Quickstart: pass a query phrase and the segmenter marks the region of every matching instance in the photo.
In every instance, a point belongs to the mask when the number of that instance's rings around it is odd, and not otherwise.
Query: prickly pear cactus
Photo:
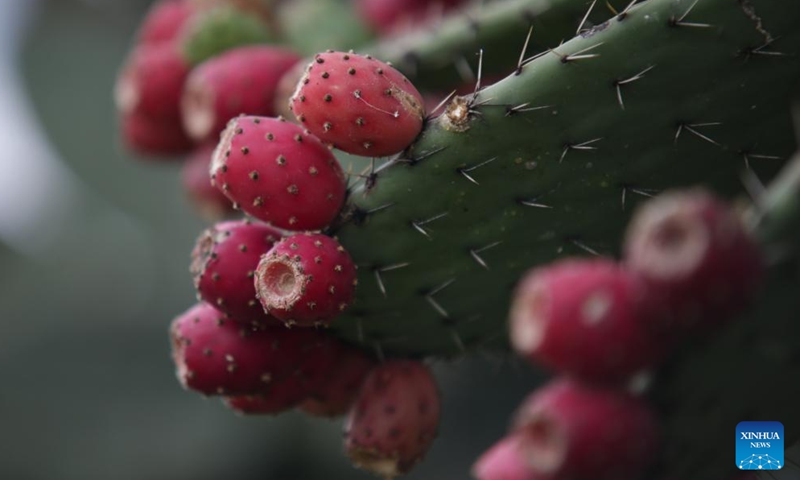
[[[373,36],[355,9],[368,1],[278,2],[266,17],[284,19],[273,40],[308,55],[321,44],[340,51],[352,47],[392,64],[425,95],[438,95],[439,107],[429,108],[420,134],[399,153],[376,159],[335,152],[350,176],[344,206],[320,232],[336,238],[358,267],[355,302],[341,302],[343,314],[314,322],[331,326],[324,332],[299,340],[267,321],[297,315],[269,305],[271,296],[303,297],[308,312],[322,304],[304,288],[317,267],[334,279],[343,266],[319,267],[335,257],[310,241],[291,241],[296,232],[283,231],[281,263],[309,262],[292,272],[270,267],[268,253],[257,264],[243,266],[245,284],[269,281],[269,288],[242,300],[256,310],[240,337],[278,335],[291,358],[295,347],[322,352],[298,365],[270,364],[271,371],[241,385],[253,413],[273,413],[306,405],[304,412],[348,412],[344,443],[360,442],[353,463],[390,478],[407,472],[425,453],[438,422],[438,395],[431,386],[407,404],[373,408],[382,389],[407,373],[401,368],[384,378],[377,372],[359,389],[373,361],[428,361],[454,358],[485,350],[509,354],[509,305],[524,272],[569,256],[623,257],[623,235],[636,207],[664,191],[699,185],[736,204],[766,262],[767,280],[751,307],[712,336],[696,336],[678,344],[665,361],[647,370],[636,391],[642,411],[654,406],[663,432],[648,473],[653,478],[724,478],[734,470],[729,449],[722,449],[739,420],[779,419],[785,423],[787,443],[798,439],[800,386],[786,380],[800,375],[800,348],[797,249],[800,220],[800,157],[790,158],[798,150],[790,104],[800,84],[800,3],[771,0],[503,0],[472,2],[448,13],[425,12],[433,21],[365,43]],[[306,173],[315,177],[320,171],[296,160],[291,153],[311,131],[278,141],[268,126],[295,119],[264,120],[251,115],[230,123],[209,160],[220,191],[240,210],[272,209],[271,196],[284,195],[284,214],[301,203]],[[348,103],[386,121],[386,138],[393,136],[399,112],[376,107],[369,95],[395,95],[396,89],[359,87],[363,72],[341,67],[347,86],[333,83],[331,60],[352,61],[348,53],[318,54],[304,76],[288,79],[301,103],[311,75],[321,75],[303,108],[314,108],[312,95],[327,103],[342,92],[353,93]],[[255,37],[227,22],[202,30],[203,6],[181,39],[194,38],[202,53],[188,53],[190,63],[248,42],[266,42],[261,21],[233,0],[218,0],[213,7],[231,9],[230,17],[257,26]],[[192,339],[182,334],[173,338],[174,355],[186,387],[203,379],[204,358],[184,358]],[[224,395],[228,406],[241,404],[223,385],[244,366],[242,354],[223,357],[231,365],[216,363],[209,392]],[[364,361],[347,372],[347,385],[317,384],[343,351]],[[595,397],[578,384],[565,398],[606,398],[611,406],[627,403],[617,397],[631,393],[617,384]],[[291,170],[302,180],[269,192],[263,174]],[[424,433],[391,417],[400,410],[424,417]],[[353,393],[332,407],[313,395],[322,390]],[[347,32],[327,27],[307,30],[321,17],[339,18]],[[499,465],[493,458],[476,471],[480,480],[498,480],[486,465]],[[371,116],[337,112],[360,128]],[[403,78],[381,63],[375,78]],[[766,395],[746,382],[755,379],[776,389]],[[536,415],[519,414],[515,423],[537,422]],[[336,136],[337,125],[325,121],[324,133]],[[217,328],[238,319],[219,314]],[[593,471],[587,463],[562,472]],[[596,470],[598,478],[613,478],[613,471]],[[232,351],[251,352],[230,339]],[[357,66],[371,69],[372,56]],[[547,428],[535,430],[539,443]],[[215,359],[211,346],[201,354]],[[517,461],[517,471],[533,467]],[[213,346],[213,332],[202,338]],[[504,445],[503,456],[516,454]],[[222,295],[216,309],[225,310]],[[365,424],[381,428],[350,428]]]
[[[524,269],[563,254],[614,253],[632,206],[642,198],[671,187],[702,183],[730,196],[741,191],[741,172],[751,167],[763,178],[770,178],[795,147],[786,103],[800,76],[800,63],[778,48],[800,44],[800,36],[791,24],[800,17],[800,6],[759,12],[760,17],[733,1],[650,1],[637,5],[532,60],[523,60],[510,76],[472,95],[453,99],[443,114],[430,120],[421,137],[400,157],[382,163],[351,191],[351,208],[336,231],[344,244],[358,253],[362,267],[358,307],[339,323],[346,338],[381,345],[384,350],[397,353],[453,355],[472,347],[498,347],[506,341],[505,318],[510,288]]]

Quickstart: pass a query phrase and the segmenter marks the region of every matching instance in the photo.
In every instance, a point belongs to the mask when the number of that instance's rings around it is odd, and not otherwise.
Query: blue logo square
[[[737,467],[741,470],[780,470],[784,465],[784,427],[781,422],[767,421],[742,421],[736,427],[736,451],[735,455]]]

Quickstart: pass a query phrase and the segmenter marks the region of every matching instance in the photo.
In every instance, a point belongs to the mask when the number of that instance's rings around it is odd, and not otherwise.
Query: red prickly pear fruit
[[[155,3],[150,9],[146,15],[139,29],[138,36],[138,44],[143,45],[152,45],[171,42],[177,39],[183,27],[196,11],[197,9],[190,0],[162,0]]]
[[[331,377],[335,367],[342,356],[345,349],[345,345],[335,337],[316,331],[320,338],[314,345],[313,355],[307,355],[295,364],[290,374],[304,387],[306,394],[306,398],[313,391],[315,391]],[[310,329],[292,329],[295,330],[312,330]]]
[[[312,349],[302,356],[287,375],[271,383],[262,394],[228,397],[223,399],[228,407],[241,414],[275,415],[295,407],[312,393],[318,390],[329,381],[335,373],[334,369],[345,359],[348,351],[341,342],[332,337],[321,337],[309,345]]]
[[[369,356],[358,350],[351,348],[345,348],[330,374],[322,381],[310,388],[309,397],[300,404],[300,408],[303,412],[313,416],[324,417],[337,417],[347,413],[367,375],[375,365],[375,361]]]
[[[374,31],[382,35],[389,35],[398,33],[404,30],[416,27],[420,24],[433,19],[462,4],[465,0],[357,0],[355,4],[356,12]]]
[[[181,125],[171,120],[164,121],[153,119],[136,112],[124,114],[120,117],[122,141],[126,148],[133,152],[147,157],[168,156],[175,156],[184,154],[193,150],[194,144],[186,135]]]
[[[438,389],[434,377],[424,364],[409,360],[390,360],[374,368],[363,384],[345,422],[345,450],[354,465],[389,479],[406,473],[424,457],[437,435],[440,417],[440,402]]]
[[[566,259],[547,266],[533,269],[524,276],[516,290],[510,311],[510,332],[512,344],[517,352],[532,362],[563,373],[577,376],[588,381],[614,382],[624,380],[660,360],[666,348],[664,340],[657,337],[648,324],[652,317],[659,314],[659,305],[651,302],[644,282],[612,260],[602,259]]]
[[[290,119],[294,118],[290,105],[291,99],[298,84],[305,73],[306,68],[311,59],[306,59],[298,62],[284,73],[280,79],[276,91],[273,107],[276,114],[277,115]]]
[[[283,327],[256,327],[231,320],[208,303],[200,303],[176,318],[171,325],[172,354],[178,378],[184,387],[208,395],[246,395],[268,393],[271,385],[288,377],[300,366],[320,355],[328,357],[327,339],[319,333],[309,329],[287,329]]]
[[[548,479],[575,478],[590,478],[600,480],[617,480],[621,478],[638,478],[649,465],[657,452],[659,435],[656,416],[646,402],[618,389],[593,386],[562,377],[544,385],[528,397],[520,408],[514,423],[515,433],[520,439],[519,449],[534,474]]]
[[[309,64],[292,97],[290,106],[299,123],[325,142],[343,151],[357,155],[376,157],[391,155],[400,152],[409,146],[421,131],[425,115],[423,98],[407,78],[391,66],[371,57],[348,53],[331,51],[315,55],[315,60]]]
[[[180,113],[179,104],[185,80],[189,72],[190,67],[182,58],[176,45],[169,43],[153,45],[143,45],[136,48],[130,55],[118,76],[114,91],[116,107],[121,114],[136,113],[161,122],[180,125]]]
[[[306,397],[306,389],[298,378],[290,376],[282,380],[271,384],[266,392],[261,394],[234,396],[223,397],[224,404],[231,409],[240,414],[247,415],[276,415],[293,408]]]
[[[520,447],[521,439],[520,435],[512,435],[502,439],[481,455],[472,468],[472,476],[478,480],[538,480],[543,477],[534,474],[524,457]]]
[[[214,184],[244,211],[252,216],[281,228],[292,230],[318,230],[324,228],[336,218],[344,202],[346,193],[346,179],[341,167],[331,152],[315,137],[297,125],[287,122],[283,119],[251,116],[243,116],[232,120],[228,125],[214,154],[211,167],[211,177]]]
[[[211,58],[194,69],[188,77],[181,101],[183,123],[188,134],[197,141],[217,139],[229,120],[241,114],[272,116],[276,113],[273,107],[278,83],[285,71],[300,61],[301,57],[289,49],[272,46],[252,46],[237,48]]]
[[[201,233],[193,247],[191,269],[195,286],[201,298],[237,321],[251,323],[281,325],[275,319],[266,314],[257,299],[254,284],[254,277],[256,268],[262,255],[266,254],[281,237],[281,233],[268,225],[248,220],[236,220],[219,223]]]
[[[216,144],[207,143],[196,148],[186,160],[182,168],[181,177],[182,185],[185,192],[192,204],[202,216],[213,221],[219,220],[234,212],[231,201],[218,189],[211,184],[209,177],[209,171],[211,159]]]
[[[255,285],[258,298],[265,311],[289,325],[311,326],[327,324],[334,319],[352,303],[356,287],[356,267],[351,257],[336,239],[320,234],[303,233],[291,235],[277,242],[271,250],[259,261],[255,275]]]
[[[624,260],[628,267],[639,274],[648,282],[654,295],[661,295],[669,315],[660,327],[663,331],[682,332],[708,332],[724,324],[754,296],[764,275],[764,263],[757,244],[747,233],[740,218],[732,208],[706,190],[697,188],[692,190],[668,192],[649,201],[635,213],[626,233],[624,248]]]

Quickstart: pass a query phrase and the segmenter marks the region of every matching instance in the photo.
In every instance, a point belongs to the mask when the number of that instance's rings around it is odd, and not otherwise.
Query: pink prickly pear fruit
[[[205,230],[198,238],[192,253],[191,271],[195,286],[201,298],[237,321],[249,323],[281,325],[278,321],[266,314],[256,298],[254,279],[256,268],[262,255],[266,254],[281,237],[281,233],[269,225],[248,220],[233,220],[219,223]]]
[[[270,383],[264,392],[254,395],[227,397],[223,400],[228,407],[241,414],[275,415],[293,408],[314,392],[318,391],[336,375],[335,371],[342,362],[347,359],[348,349],[334,337],[323,336],[318,334],[315,340],[303,348],[303,353],[292,366],[287,375]]]
[[[271,116],[275,115],[274,100],[278,83],[283,74],[300,60],[300,56],[288,49],[274,46],[258,45],[233,49],[212,58],[201,64],[192,71],[188,77],[181,101],[181,107],[183,123],[188,134],[196,141],[217,139],[229,120],[241,114]]]
[[[210,160],[217,143],[207,143],[196,148],[186,160],[182,168],[181,180],[184,191],[191,203],[203,217],[215,221],[234,213],[232,202],[218,189],[211,184],[209,177]]]
[[[517,353],[534,363],[562,373],[576,376],[588,381],[611,382],[621,381],[650,366],[662,358],[666,348],[665,341],[654,334],[648,322],[659,313],[660,305],[651,301],[646,286],[642,280],[610,259],[566,259],[550,265],[533,269],[524,276],[516,290],[510,311],[510,329],[511,341]]]
[[[183,27],[197,10],[197,7],[189,0],[160,0],[153,5],[146,15],[139,29],[138,36],[138,44],[148,45],[152,45],[171,42],[177,39]]]
[[[465,0],[357,0],[355,4],[356,11],[359,15],[373,30],[382,35],[391,35],[411,28],[418,27],[420,23],[435,19],[464,3]]]
[[[306,397],[306,389],[297,377],[290,376],[271,384],[265,393],[250,395],[231,396],[223,397],[223,401],[226,406],[238,413],[244,415],[276,415],[292,409]]]
[[[329,379],[337,363],[341,357],[345,348],[344,344],[335,337],[327,334],[319,330],[313,330],[317,334],[318,339],[314,344],[313,354],[304,356],[300,361],[296,362],[290,374],[295,377],[305,389],[307,396],[320,385]],[[295,330],[312,330],[310,329],[292,329]]]
[[[520,447],[521,439],[520,435],[512,435],[502,439],[481,455],[472,468],[472,476],[477,480],[538,480],[543,477],[534,473],[524,457]]]
[[[306,59],[297,62],[281,76],[276,91],[273,107],[276,115],[290,119],[294,118],[292,111],[290,107],[291,99],[297,87],[298,83],[304,75],[308,64],[313,59]]]
[[[328,376],[323,380],[312,386],[309,392],[309,397],[300,404],[300,408],[303,412],[313,416],[326,417],[337,417],[347,413],[367,375],[375,365],[375,361],[369,356],[359,350],[352,348],[344,348],[339,359]]]
[[[600,480],[617,480],[621,478],[638,478],[649,465],[657,452],[659,431],[656,416],[647,403],[619,389],[593,386],[562,377],[544,385],[528,397],[518,411],[514,424],[515,433],[520,439],[520,451],[534,475],[550,479],[573,478],[590,478]]]
[[[724,324],[754,296],[764,275],[764,261],[757,245],[745,229],[740,218],[732,208],[709,192],[700,188],[665,193],[651,200],[635,213],[627,231],[624,246],[624,262],[647,281],[654,295],[661,295],[669,315],[660,326],[663,331],[684,332],[708,332]]]
[[[155,120],[173,125],[180,125],[180,112],[179,105],[184,83],[190,68],[182,57],[176,45],[172,43],[138,46],[130,55],[118,76],[114,91],[116,107],[123,115],[135,113]]]
[[[266,312],[290,325],[311,326],[328,324],[345,310],[353,301],[357,282],[355,264],[350,256],[337,240],[321,234],[302,233],[291,235],[275,243],[274,247],[259,261],[255,275],[255,287],[261,304]]]
[[[345,450],[354,465],[386,478],[391,478],[408,472],[425,456],[437,434],[440,418],[440,402],[438,390],[434,377],[424,364],[409,360],[389,360],[373,369],[363,384],[345,422]]]
[[[300,123],[325,142],[343,151],[357,155],[376,157],[391,155],[400,152],[409,146],[421,131],[425,114],[423,97],[407,78],[391,66],[374,58],[350,53],[330,51],[316,55],[314,60],[308,66],[291,99],[291,109]]]
[[[283,327],[256,327],[231,320],[208,303],[200,303],[176,318],[171,325],[172,354],[178,378],[184,387],[208,395],[219,395],[232,396],[268,393],[271,385],[288,377],[300,366],[319,355],[328,355],[327,339],[317,332],[307,329],[287,329]]]
[[[120,122],[122,141],[125,147],[131,151],[146,157],[175,156],[185,154],[193,149],[194,143],[187,137],[180,124],[170,120],[156,120],[136,112],[121,115]]]
[[[215,185],[244,211],[256,218],[287,230],[318,230],[324,228],[336,218],[344,202],[346,194],[346,179],[339,163],[327,147],[318,139],[297,125],[287,122],[283,119],[252,116],[243,116],[232,120],[228,125],[214,154],[211,166],[211,178]]]

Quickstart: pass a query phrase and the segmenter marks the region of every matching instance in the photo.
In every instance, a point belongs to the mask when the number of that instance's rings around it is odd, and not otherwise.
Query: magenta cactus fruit
[[[115,101],[118,111],[123,114],[136,113],[155,120],[180,125],[179,103],[185,80],[189,72],[190,67],[183,59],[177,47],[171,43],[152,45],[143,45],[136,48],[130,55],[118,76],[115,88]]]
[[[198,238],[192,253],[191,270],[197,290],[201,298],[237,321],[270,324],[278,324],[276,320],[267,315],[261,307],[256,297],[254,282],[255,271],[261,257],[271,249],[275,242],[281,238],[281,233],[268,225],[248,220],[237,220],[219,223],[204,231]]]
[[[518,286],[511,306],[510,319],[511,342],[517,352],[535,364],[592,381],[620,381],[658,361],[666,347],[663,339],[657,338],[648,322],[660,313],[657,304],[652,302],[644,283],[636,276],[609,259],[568,259],[529,271]]]
[[[373,369],[362,386],[345,422],[345,450],[354,465],[386,478],[391,478],[407,472],[424,457],[436,437],[440,419],[440,402],[438,389],[434,378],[428,368],[420,362],[409,360],[389,360]]]
[[[584,384],[562,377],[544,385],[528,397],[520,408],[514,423],[515,433],[520,436],[520,449],[533,474],[549,479],[562,478],[613,480],[624,478],[638,478],[649,465],[657,452],[659,434],[655,414],[644,401],[620,390]]]
[[[208,395],[221,395],[232,396],[269,393],[271,385],[288,377],[306,362],[315,361],[318,354],[330,359],[327,339],[316,331],[305,329],[287,329],[283,327],[256,327],[233,321],[207,303],[199,303],[173,320],[170,331],[172,343],[172,353],[178,378],[184,387]]]
[[[423,98],[409,80],[393,67],[374,58],[350,53],[330,51],[316,55],[298,84],[290,105],[299,122],[324,141],[343,151],[357,155],[377,157],[398,153],[408,147],[421,131],[425,114]]]
[[[342,352],[340,357],[327,378],[312,387],[309,392],[309,397],[300,404],[300,409],[309,415],[324,417],[337,417],[347,413],[367,375],[375,365],[375,361],[369,356],[358,350],[351,348],[345,348]]]
[[[305,341],[305,346],[301,345],[301,353],[286,375],[270,383],[262,393],[255,395],[228,397],[224,399],[227,406],[239,413],[246,414],[274,415],[296,407],[301,402],[317,392],[325,390],[328,383],[338,375],[337,370],[342,363],[352,356],[350,349],[333,337],[321,335],[316,333],[312,341]]]
[[[293,121],[294,117],[290,105],[292,97],[297,87],[298,83],[304,75],[309,60],[305,59],[298,62],[282,74],[277,86],[273,106],[276,115],[281,116]]]
[[[328,324],[352,303],[356,286],[356,266],[347,251],[333,238],[320,234],[303,233],[291,235],[276,243],[269,253],[261,258],[255,274],[255,284],[258,297],[265,311],[288,324],[306,326]]]
[[[211,167],[211,177],[215,185],[244,211],[252,216],[281,228],[292,230],[316,230],[324,228],[334,220],[342,206],[346,195],[346,179],[339,163],[330,151],[315,137],[297,125],[287,122],[283,119],[252,116],[244,116],[230,121],[214,154]]]
[[[213,220],[218,220],[234,212],[232,202],[218,189],[211,184],[209,177],[209,171],[211,159],[216,144],[207,143],[196,147],[186,160],[181,170],[181,181],[183,189],[187,197],[195,208],[203,217]]]
[[[265,393],[250,395],[229,396],[223,397],[223,401],[226,406],[238,413],[244,415],[277,415],[293,408],[306,397],[306,389],[297,377],[290,376],[271,384]]]
[[[472,468],[472,476],[477,480],[538,480],[544,477],[534,473],[524,457],[520,447],[522,437],[518,435],[511,435],[502,439],[481,455]]]
[[[197,8],[191,0],[160,0],[151,7],[138,30],[138,44],[152,45],[171,42],[177,39],[183,27],[192,16],[196,12]]]
[[[465,0],[356,0],[355,5],[357,13],[374,31],[384,35],[392,34],[418,25],[426,20],[433,19],[462,4]]]
[[[306,391],[306,397],[330,379],[335,367],[342,356],[345,349],[345,345],[335,337],[320,330],[308,329],[290,329],[297,331],[314,331],[318,338],[314,345],[314,349],[311,355],[304,355],[294,366],[290,374],[297,379]],[[287,329],[283,326],[278,328]]]
[[[679,330],[708,331],[726,322],[752,298],[763,276],[764,264],[758,246],[745,230],[741,220],[730,206],[703,189],[695,189],[687,191],[669,192],[658,196],[637,211],[628,228],[624,248],[626,264],[646,280],[654,292],[663,296],[670,315],[662,326],[666,330]]]
[[[248,46],[234,49],[212,58],[195,68],[188,77],[181,101],[181,109],[184,126],[189,135],[197,141],[216,139],[229,120],[241,114],[271,116],[275,115],[274,100],[278,83],[284,72],[300,60],[300,56],[291,50],[273,46]]]
[[[163,120],[153,119],[137,112],[132,112],[127,114],[122,114],[120,118],[121,140],[124,146],[131,151],[146,157],[173,156],[189,153],[195,145],[186,135],[181,125],[171,120]]]

